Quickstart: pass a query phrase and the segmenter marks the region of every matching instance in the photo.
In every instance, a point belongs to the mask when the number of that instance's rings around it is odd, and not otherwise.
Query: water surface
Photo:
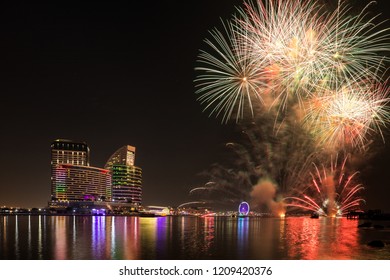
[[[73,259],[77,260],[114,259],[266,259],[274,260],[291,259],[299,260],[304,259],[362,259],[366,260],[377,259],[390,260],[390,228],[386,225],[384,229],[366,229],[358,228],[359,221],[342,218],[329,218],[311,219],[306,217],[270,218],[251,218],[211,217],[206,218],[190,217],[135,217],[113,216],[0,216],[0,259]],[[385,248],[372,248],[367,245],[368,242],[378,239],[388,244]]]

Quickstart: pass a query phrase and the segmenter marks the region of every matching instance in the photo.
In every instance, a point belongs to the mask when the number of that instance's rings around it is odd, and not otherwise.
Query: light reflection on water
[[[15,253],[17,258],[21,257],[20,256],[19,249],[19,235],[18,220],[18,216],[16,216],[15,219],[15,244],[14,242],[15,246]]]
[[[1,216],[0,221],[0,259],[171,259],[390,259],[390,227],[381,230],[357,228],[359,221],[340,218],[322,218],[318,219],[302,218],[248,218],[214,217],[199,218],[195,217],[156,217],[88,216]],[[382,240],[388,245],[381,249],[367,247],[368,242],[377,239]]]
[[[52,232],[54,232],[53,247],[54,259],[57,259],[62,260],[67,259],[67,254],[68,244],[67,246],[68,241],[66,237],[67,237],[67,230],[69,229],[66,223],[66,222],[70,218],[62,216],[58,216],[60,217],[49,217],[51,218],[51,222],[50,227]]]

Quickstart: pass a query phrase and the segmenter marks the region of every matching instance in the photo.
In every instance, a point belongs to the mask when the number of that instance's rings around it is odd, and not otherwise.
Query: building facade
[[[130,166],[134,166],[135,162],[135,152],[136,148],[132,146],[128,145],[126,145],[120,148],[113,154],[111,156],[106,163],[105,167],[103,168],[107,169],[111,169],[111,167],[115,164]]]
[[[58,164],[69,164],[85,166],[89,166],[89,157],[90,151],[88,145],[84,142],[74,142],[70,140],[56,139],[51,145],[51,162],[52,166]]]
[[[112,181],[112,201],[116,202],[120,202],[133,203],[137,205],[141,205],[142,201],[142,171],[140,167],[133,166],[114,164],[111,169]]]
[[[89,161],[90,151],[88,145],[84,142],[74,142],[70,140],[57,139],[51,145],[51,205],[63,205],[74,202],[95,202],[100,201],[132,204],[136,206],[142,204],[142,169],[134,165],[135,161],[135,147],[128,145],[119,148],[108,160],[104,168],[91,167]]]
[[[111,200],[111,176],[108,170],[94,167],[90,167],[89,160],[90,151],[88,145],[84,142],[76,142],[69,140],[57,139],[51,145],[51,201],[86,201],[107,200]]]
[[[142,205],[142,169],[134,165],[135,161],[135,147],[129,145],[125,145],[117,150],[109,159],[105,165],[105,169],[110,170],[112,178],[112,202],[121,202],[132,203],[136,205]]]
[[[59,164],[54,167],[55,176],[53,182],[55,186],[55,190],[54,194],[56,201],[62,201],[66,202],[77,201],[104,201],[111,200],[111,176],[108,170],[96,167],[67,164]]]

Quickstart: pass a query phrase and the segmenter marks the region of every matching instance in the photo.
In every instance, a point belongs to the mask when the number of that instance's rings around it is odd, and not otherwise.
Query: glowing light
[[[216,216],[216,213],[213,212],[209,212],[211,213],[207,213],[200,216],[203,218],[214,217]]]

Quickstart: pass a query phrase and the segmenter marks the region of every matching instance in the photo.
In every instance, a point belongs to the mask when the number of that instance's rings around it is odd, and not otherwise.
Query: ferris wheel
[[[248,203],[244,201],[240,203],[238,210],[240,216],[247,216],[249,214],[250,208]]]

